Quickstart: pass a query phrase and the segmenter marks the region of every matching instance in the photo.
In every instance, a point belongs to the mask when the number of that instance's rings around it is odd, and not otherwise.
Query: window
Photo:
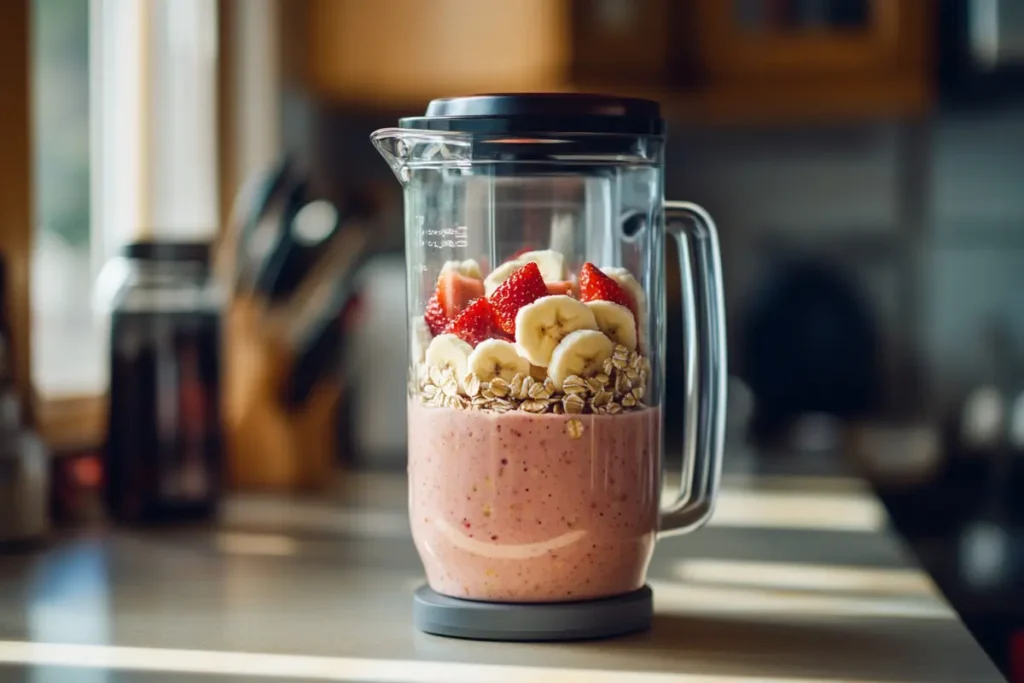
[[[34,144],[33,151],[36,228],[32,273],[33,381],[39,392],[59,394],[95,390],[100,381],[99,350],[89,299],[92,279],[90,214],[89,59],[89,0],[32,0],[32,67]]]
[[[45,398],[102,394],[106,387],[105,322],[96,310],[94,284],[104,263],[120,245],[134,238],[213,239],[218,223],[216,112],[217,49],[217,3],[209,0],[33,0],[33,31],[34,143],[37,227],[32,280],[33,353],[32,372],[36,392]]]

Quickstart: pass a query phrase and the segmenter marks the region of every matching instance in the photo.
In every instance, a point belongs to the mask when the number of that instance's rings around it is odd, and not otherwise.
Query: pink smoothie
[[[504,413],[428,407],[412,401],[409,406],[410,515],[414,539],[432,589],[454,597],[491,601],[548,602],[597,598],[625,593],[641,587],[653,548],[657,522],[660,434],[660,411],[653,408],[613,415],[537,415],[519,411]],[[572,438],[565,427],[573,416],[585,426],[581,438]]]

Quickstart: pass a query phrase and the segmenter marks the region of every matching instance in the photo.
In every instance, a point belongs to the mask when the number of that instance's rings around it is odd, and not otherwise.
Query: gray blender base
[[[650,629],[653,611],[652,591],[647,585],[629,594],[596,600],[561,603],[500,603],[463,600],[440,595],[425,585],[417,589],[414,598],[414,624],[421,630],[431,634],[479,640],[508,641],[558,641],[606,638]]]

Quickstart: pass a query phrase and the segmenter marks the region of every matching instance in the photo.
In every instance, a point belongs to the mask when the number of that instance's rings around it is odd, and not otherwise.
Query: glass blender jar
[[[711,515],[720,472],[724,432],[726,370],[724,316],[717,235],[711,218],[697,205],[663,200],[665,126],[657,102],[583,94],[519,94],[452,98],[431,101],[425,116],[401,119],[398,127],[376,131],[371,138],[404,187],[410,350],[408,405],[410,514],[413,537],[430,583],[416,594],[416,623],[427,632],[495,639],[595,637],[646,628],[651,620],[651,596],[644,579],[657,537],[699,529]],[[665,351],[665,231],[678,239],[683,281],[684,340],[668,352],[685,354],[685,407],[683,416],[663,415]],[[661,509],[662,421],[684,418],[683,485],[676,501]]]

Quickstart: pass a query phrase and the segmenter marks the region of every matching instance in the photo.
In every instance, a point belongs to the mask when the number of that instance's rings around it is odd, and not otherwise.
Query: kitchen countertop
[[[981,683],[1004,680],[889,528],[884,509],[867,489],[853,478],[764,476],[747,473],[726,476],[715,521],[697,534],[659,542],[649,576],[655,595],[655,621],[651,632],[612,640],[563,644],[504,644],[447,639],[418,633],[411,624],[411,593],[423,578],[405,518],[404,479],[399,475],[365,474],[348,478],[343,493],[321,503],[244,495],[228,500],[219,526],[83,532],[56,540],[36,552],[0,556],[0,681],[180,681],[299,680],[447,682],[528,681],[735,683],[759,681],[844,682],[928,681]]]

